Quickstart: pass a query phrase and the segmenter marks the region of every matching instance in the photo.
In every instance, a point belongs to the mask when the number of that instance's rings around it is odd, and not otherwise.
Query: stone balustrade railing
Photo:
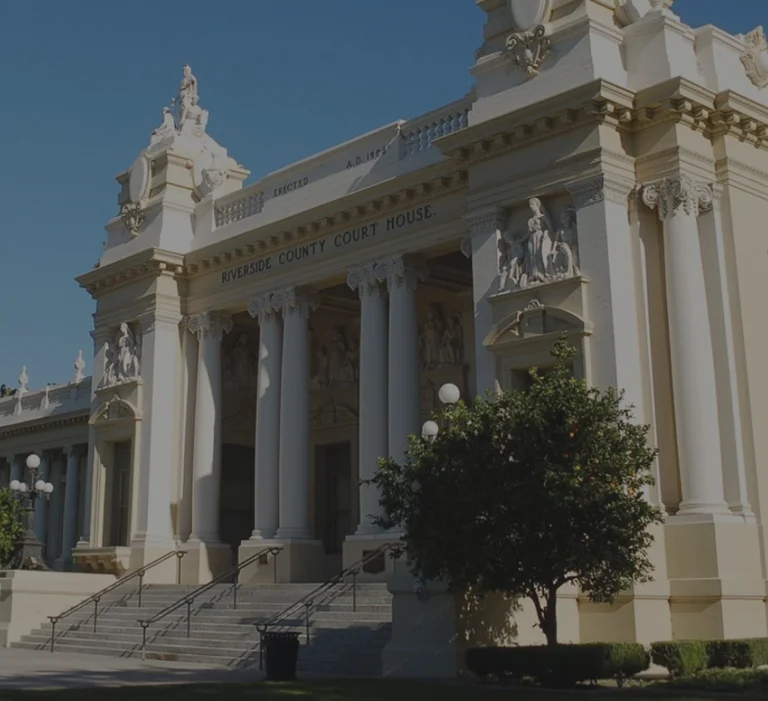
[[[402,124],[400,136],[402,140],[399,152],[401,160],[430,148],[436,139],[466,128],[468,124],[468,117],[473,98],[469,95],[459,100]],[[265,181],[260,181],[247,189],[224,196],[215,202],[215,227],[217,228],[255,216],[262,212],[265,200],[263,185]]]
[[[439,138],[461,130],[468,126],[468,117],[471,106],[471,100],[467,97],[403,124],[402,133],[405,142],[404,149],[404,158],[424,151],[432,146],[433,142]]]
[[[0,431],[13,424],[35,418],[41,418],[45,416],[86,410],[90,407],[91,384],[91,377],[85,377],[82,381],[59,385],[54,385],[38,390],[29,390],[22,392],[18,390],[11,396],[0,397]]]

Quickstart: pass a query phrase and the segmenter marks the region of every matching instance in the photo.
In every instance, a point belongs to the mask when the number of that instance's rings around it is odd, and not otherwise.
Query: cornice
[[[346,198],[327,203],[317,209],[265,226],[265,233],[250,231],[224,241],[219,244],[188,254],[184,271],[189,279],[238,264],[243,264],[272,252],[277,252],[285,247],[305,242],[348,228],[358,226],[367,222],[466,189],[468,181],[468,173],[449,162],[441,162],[438,167],[429,169],[428,175],[422,171],[411,183],[407,183],[408,175],[398,178],[398,182],[407,181],[397,190],[384,194],[387,188],[391,188],[391,182],[387,182],[381,190],[381,194],[368,192],[368,200],[361,200],[359,193]],[[280,228],[269,234],[270,227]],[[329,211],[328,206],[335,207]]]
[[[9,425],[7,428],[0,428],[0,437],[7,438],[39,431],[42,429],[53,429],[88,423],[89,415],[89,408],[80,412],[74,413],[64,416],[48,417],[32,420],[26,423]]]
[[[121,286],[135,282],[142,279],[170,275],[177,276],[183,273],[184,255],[155,248],[150,248],[104,266],[100,266],[76,278],[77,282],[90,293],[92,297],[97,298],[105,293]]]

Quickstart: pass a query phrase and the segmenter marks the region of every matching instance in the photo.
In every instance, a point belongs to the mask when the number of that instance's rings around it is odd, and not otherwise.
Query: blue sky
[[[90,366],[93,301],[73,278],[91,268],[100,255],[105,223],[117,213],[115,175],[130,166],[161,119],[161,111],[177,90],[183,63],[190,62],[199,81],[201,104],[210,111],[209,132],[256,177],[399,118],[410,118],[462,96],[472,86],[468,69],[481,42],[482,14],[473,0],[228,0],[187,2],[75,0],[0,0],[0,266],[0,381],[16,386],[22,363],[27,365],[31,388],[71,379],[78,349],[83,349]],[[744,32],[768,19],[765,0],[677,0],[674,9],[692,26],[711,23],[733,32]]]

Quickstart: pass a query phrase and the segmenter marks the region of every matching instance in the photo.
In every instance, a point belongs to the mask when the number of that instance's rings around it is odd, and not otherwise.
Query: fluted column
[[[66,470],[66,478],[64,498],[64,510],[62,544],[60,558],[65,564],[69,562],[72,551],[75,546],[77,537],[78,498],[80,453],[74,446],[67,446],[63,449],[67,459]]]
[[[666,281],[675,412],[682,495],[678,516],[730,513],[724,498],[724,493],[717,397],[711,331],[697,218],[702,209],[708,209],[712,203],[712,192],[709,186],[683,175],[644,186],[642,196],[645,205],[657,211],[664,226]]]
[[[279,528],[277,537],[281,539],[308,539],[310,535],[308,511],[310,464],[309,383],[309,333],[308,322],[310,311],[317,307],[316,302],[309,292],[292,287],[274,294],[274,306],[283,312],[283,339],[280,424]]]
[[[418,260],[405,257],[399,257],[376,265],[376,275],[379,280],[386,282],[389,293],[388,384],[388,455],[398,461],[402,461],[408,446],[408,436],[412,434],[421,435],[419,330],[416,297],[417,284],[426,278],[426,268]]]
[[[193,469],[193,499],[191,540],[213,543],[219,543],[219,508],[221,485],[221,435],[222,431],[221,392],[221,343],[224,333],[228,333],[233,327],[231,317],[217,312],[189,316],[185,321],[187,329],[196,335],[199,343],[198,356],[198,371],[196,391]]]
[[[47,530],[49,503],[49,499],[40,498],[36,500],[36,505],[34,525],[34,530],[36,538],[44,545],[43,552],[46,553]],[[44,454],[42,454],[37,479],[38,480],[48,481],[50,473],[50,465],[49,458]],[[29,484],[30,488],[34,487],[34,484]]]
[[[359,406],[359,432],[360,520],[357,530],[357,535],[366,535],[379,532],[380,528],[373,525],[372,520],[382,514],[378,491],[375,486],[363,483],[374,478],[378,468],[378,458],[388,456],[388,372],[387,357],[388,335],[388,310],[385,290],[376,276],[375,266],[371,264],[350,271],[347,280],[349,287],[358,291],[361,302],[361,328]]]
[[[282,326],[273,303],[272,295],[268,294],[251,300],[248,313],[259,320],[260,329],[255,437],[255,520],[252,538],[274,538],[279,527],[280,421],[282,351]]]

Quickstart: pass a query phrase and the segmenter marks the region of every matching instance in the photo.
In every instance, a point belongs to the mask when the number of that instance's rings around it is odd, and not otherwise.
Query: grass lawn
[[[704,701],[694,693],[664,694],[655,693],[651,696],[627,690],[586,690],[563,693],[515,688],[502,689],[490,687],[379,680],[346,681],[315,681],[278,684],[259,683],[249,684],[204,684],[164,686],[129,686],[104,688],[72,689],[44,691],[0,690],[0,701],[211,701],[220,699],[230,701],[491,701],[510,698],[516,701],[565,701],[569,699],[609,701],[626,701],[641,699],[652,699],[656,701]]]

